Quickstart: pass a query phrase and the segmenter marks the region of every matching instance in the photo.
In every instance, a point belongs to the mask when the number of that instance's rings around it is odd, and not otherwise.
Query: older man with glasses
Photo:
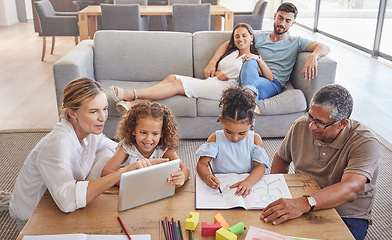
[[[279,224],[287,220],[296,218],[310,211],[331,208],[335,208],[356,239],[365,239],[375,197],[376,185],[379,169],[380,145],[378,141],[368,128],[356,121],[349,119],[353,108],[353,99],[349,92],[340,85],[332,84],[321,88],[312,98],[309,109],[305,112],[305,116],[296,120],[284,139],[279,151],[275,154],[271,168],[271,173],[287,173],[291,162],[293,162],[296,173],[310,174],[320,186],[321,190],[302,197],[290,199],[280,199],[267,206],[261,213],[261,219],[266,222],[271,222],[275,225]]]

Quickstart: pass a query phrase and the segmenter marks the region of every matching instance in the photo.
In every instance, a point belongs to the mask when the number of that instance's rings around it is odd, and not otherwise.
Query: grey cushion
[[[305,111],[307,107],[306,101],[303,93],[301,90],[293,88],[290,82],[288,82],[287,87],[283,92],[270,98],[262,100],[258,102],[259,109],[262,116],[271,115],[277,115],[286,114]]]
[[[194,75],[196,78],[205,79],[203,71],[219,46],[223,43],[229,40],[231,35],[231,31],[204,31],[202,32],[195,32],[193,35],[193,47],[194,69]]]
[[[107,79],[125,81],[135,80],[140,81],[160,81],[170,74],[193,75],[192,46],[192,34],[188,33],[156,32],[120,31],[99,31],[95,34],[94,41],[94,56],[95,74],[96,80]]]
[[[193,98],[188,98],[184,96],[178,96],[180,95],[158,101],[165,105],[172,111],[175,116],[180,117],[197,117],[196,104],[197,99]],[[110,92],[110,86],[114,85],[115,86],[126,89],[136,89],[134,90],[146,88],[154,85],[158,83],[158,82],[129,81],[101,80],[99,81],[107,92],[109,105],[109,116],[120,116],[119,112],[116,109],[116,103],[113,99]]]

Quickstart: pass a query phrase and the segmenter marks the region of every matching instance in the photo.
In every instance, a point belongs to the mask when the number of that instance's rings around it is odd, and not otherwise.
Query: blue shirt
[[[249,131],[246,137],[242,140],[240,142],[234,143],[225,137],[223,130],[219,130],[215,132],[216,134],[216,142],[205,143],[200,146],[196,153],[196,157],[205,156],[213,158],[211,162],[214,173],[235,173],[239,174],[244,173],[249,173],[254,169],[253,162],[254,161],[264,164],[268,167],[269,165],[269,158],[265,149],[259,146],[254,143],[254,137],[255,133],[253,131]]]
[[[296,61],[297,54],[306,50],[306,49],[313,41],[297,36],[290,36],[287,32],[285,38],[276,42],[271,42],[270,37],[271,32],[254,32],[255,42],[255,46],[259,54],[263,59],[271,70],[277,80],[281,84],[282,88],[286,86],[286,82],[289,80],[291,73]]]

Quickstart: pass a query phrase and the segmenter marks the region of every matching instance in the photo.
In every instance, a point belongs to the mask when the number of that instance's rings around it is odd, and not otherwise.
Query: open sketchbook
[[[241,196],[237,196],[234,194],[237,188],[230,189],[229,186],[246,178],[250,174],[215,174],[221,183],[221,189],[223,194],[223,198],[218,190],[213,189],[206,185],[206,183],[197,174],[196,179],[196,203],[195,209],[223,209],[240,208],[256,210],[265,208],[270,203],[280,198],[292,198],[286,182],[282,174],[276,174],[264,175],[263,178],[253,185],[251,194],[244,198]]]
[[[23,240],[128,240],[128,237],[125,235],[98,235],[78,234],[59,234],[55,235],[45,235],[25,236],[24,235]],[[150,235],[148,234],[146,235],[130,235],[132,239],[133,240],[150,240]]]

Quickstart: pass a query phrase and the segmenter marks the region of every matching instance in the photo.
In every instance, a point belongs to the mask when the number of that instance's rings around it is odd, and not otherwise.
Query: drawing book
[[[234,194],[237,188],[230,189],[229,186],[246,178],[250,174],[215,174],[221,183],[223,198],[218,190],[213,189],[206,185],[206,183],[196,174],[196,182],[195,193],[196,197],[195,209],[220,209],[243,208],[249,210],[258,210],[263,209],[270,203],[280,198],[292,198],[286,182],[282,174],[274,174],[264,175],[257,183],[253,185],[251,194],[244,198],[241,196],[237,196]]]
[[[125,235],[99,235],[77,234],[58,234],[56,235],[37,235],[25,236],[24,235],[23,240],[128,240],[128,237]],[[151,236],[148,234],[144,235],[130,235],[132,240],[150,240]]]

